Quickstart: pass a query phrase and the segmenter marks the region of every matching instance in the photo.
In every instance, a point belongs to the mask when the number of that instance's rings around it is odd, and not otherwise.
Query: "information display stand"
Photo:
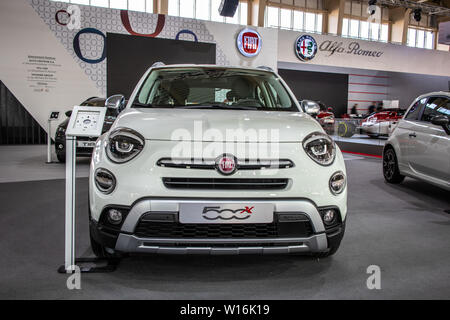
[[[80,272],[104,272],[113,271],[117,264],[117,260],[111,261],[107,259],[87,258],[82,258],[76,259],[75,250],[75,207],[76,199],[75,195],[76,185],[76,137],[97,137],[101,135],[106,111],[106,107],[79,106],[75,106],[72,112],[66,132],[66,159],[65,214],[65,264],[57,270],[61,273],[71,273],[75,272],[75,267],[77,263],[89,263],[106,262],[106,265],[102,267],[80,267]]]
[[[47,159],[46,163],[48,164],[52,163],[51,154],[51,122],[57,120],[59,117],[59,112],[51,112],[51,113],[48,120],[47,147]]]

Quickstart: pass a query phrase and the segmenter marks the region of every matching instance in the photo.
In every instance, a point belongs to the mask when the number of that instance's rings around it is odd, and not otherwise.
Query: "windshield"
[[[105,107],[105,103],[106,99],[98,98],[91,98],[93,99],[89,99],[80,104],[82,106],[102,107]],[[107,108],[106,113],[106,117],[110,117],[116,118],[118,114],[118,110],[116,109],[111,108]]]
[[[295,104],[279,79],[272,73],[263,71],[220,68],[206,68],[194,67],[192,68],[177,68],[157,69],[152,71],[142,85],[133,104],[134,107],[177,108],[209,108],[290,111],[298,111]]]
[[[82,106],[89,106],[100,107],[104,107],[105,105],[105,99],[89,99],[80,104]]]

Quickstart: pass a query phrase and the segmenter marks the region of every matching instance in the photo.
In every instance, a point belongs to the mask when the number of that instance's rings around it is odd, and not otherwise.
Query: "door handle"
[[[414,137],[415,138],[416,137],[416,133],[411,133],[410,132],[409,137]]]

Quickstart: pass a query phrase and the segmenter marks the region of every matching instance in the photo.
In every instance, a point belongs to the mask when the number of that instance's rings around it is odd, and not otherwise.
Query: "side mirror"
[[[105,107],[112,109],[114,109],[120,112],[124,109],[126,105],[125,102],[125,98],[123,95],[117,94],[119,95],[113,95],[106,99],[105,103]]]
[[[449,118],[444,115],[436,115],[438,116],[434,116],[431,120],[431,123],[437,125],[441,126],[445,126],[449,124]]]
[[[308,114],[312,116],[315,116],[319,114],[320,112],[320,107],[318,103],[314,101],[310,100],[302,100],[301,103],[302,109]]]
[[[71,114],[72,114],[72,110],[68,110],[70,111],[66,111],[65,114],[66,116],[70,118]]]
[[[445,130],[447,134],[450,134],[450,130],[448,127],[448,125],[450,121],[448,117],[444,115],[436,115],[438,116],[434,116],[431,120],[431,123],[435,125],[442,126],[444,130]]]

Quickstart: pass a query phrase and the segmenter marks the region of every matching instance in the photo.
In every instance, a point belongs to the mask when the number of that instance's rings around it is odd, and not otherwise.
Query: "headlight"
[[[335,144],[333,140],[327,135],[320,132],[314,132],[309,135],[304,139],[303,143],[303,147],[308,156],[320,165],[327,166],[332,164],[335,158],[336,150]]]
[[[98,168],[95,172],[94,176],[94,180],[97,187],[102,193],[109,194],[113,191],[114,191],[116,184],[116,179],[114,175],[109,171],[103,168]]]
[[[346,183],[346,178],[343,172],[339,171],[334,173],[331,177],[329,181],[329,187],[331,191],[334,195],[340,194],[344,190]]]
[[[129,161],[138,155],[142,150],[144,146],[145,142],[144,138],[138,133],[131,129],[127,128],[118,128],[110,133],[108,138],[108,142],[106,147],[106,151],[108,158],[112,161],[116,163],[123,163]]]

